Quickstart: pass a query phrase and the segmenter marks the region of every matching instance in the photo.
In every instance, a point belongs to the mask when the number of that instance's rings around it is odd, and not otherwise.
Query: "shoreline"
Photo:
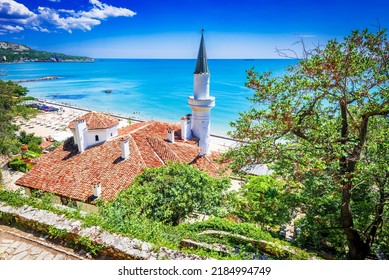
[[[70,109],[72,113],[68,116],[63,116],[57,119],[58,124],[55,129],[52,133],[57,133],[61,131],[66,131],[69,120],[70,119],[88,112],[95,111],[89,109],[69,104],[54,101],[40,98],[33,99],[37,102],[49,105]],[[237,145],[240,142],[229,137],[221,135],[211,133],[211,150],[218,152],[223,152]],[[135,122],[143,122],[147,121],[139,118],[134,118],[120,114],[110,112],[106,112],[100,111],[100,112],[123,120]],[[35,133],[39,136],[44,137],[50,136],[48,135],[40,135],[46,133],[40,130],[36,130],[36,132],[32,129],[30,131]],[[53,113],[41,112],[45,114],[57,116],[59,113]]]

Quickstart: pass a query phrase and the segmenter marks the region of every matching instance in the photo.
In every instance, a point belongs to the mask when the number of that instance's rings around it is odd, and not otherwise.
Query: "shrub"
[[[230,186],[229,179],[219,179],[213,178],[206,174],[201,172],[188,164],[172,163],[170,165],[156,168],[145,169],[142,174],[137,177],[131,187],[119,193],[115,201],[109,202],[108,207],[115,208],[121,216],[126,216],[134,214],[143,216],[147,218],[169,224],[176,225],[192,213],[197,212],[210,215],[219,213],[224,197],[223,192]]]
[[[247,184],[243,185],[239,193],[236,197],[236,214],[241,218],[249,222],[259,223],[263,227],[266,225],[275,226],[279,226],[290,221],[294,213],[292,203],[297,196],[293,193],[288,192],[288,189],[283,182],[279,181],[268,175],[263,175],[261,176],[253,176],[248,180]]]
[[[32,168],[31,164],[30,164],[23,160],[19,157],[14,157],[9,163],[10,168],[11,168],[16,171],[24,172],[24,173],[31,169]]]

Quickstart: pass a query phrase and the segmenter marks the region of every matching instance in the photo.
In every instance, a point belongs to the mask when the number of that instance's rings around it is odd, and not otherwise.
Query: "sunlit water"
[[[130,117],[135,117],[146,120],[161,120],[171,122],[178,122],[180,117],[190,112],[190,108],[187,104],[187,97],[193,94],[193,72],[196,64],[195,60],[116,59],[115,59],[98,59],[92,63],[38,63],[0,64],[0,69],[7,76],[0,76],[4,80],[12,80],[33,79],[48,76],[60,76],[58,80],[21,83],[29,89],[29,95],[36,97],[83,107],[94,110],[120,114]],[[282,75],[285,71],[285,66],[295,64],[296,60],[209,60],[209,67],[211,74],[211,95],[216,97],[216,104],[211,113],[211,133],[225,135],[231,129],[229,123],[237,119],[240,112],[251,109],[252,104],[246,99],[253,95],[253,91],[245,87],[246,77],[246,70],[254,67],[258,72],[271,71],[276,75]],[[106,94],[105,90],[113,90]]]

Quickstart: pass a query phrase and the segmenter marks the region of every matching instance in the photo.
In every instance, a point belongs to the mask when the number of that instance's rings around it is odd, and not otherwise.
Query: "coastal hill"
[[[45,62],[53,62],[68,61],[72,62],[79,61],[93,61],[93,59],[88,57],[80,56],[72,56],[64,54],[44,51],[39,51],[32,49],[29,47],[21,44],[9,42],[0,41],[0,62],[18,62],[22,61]]]

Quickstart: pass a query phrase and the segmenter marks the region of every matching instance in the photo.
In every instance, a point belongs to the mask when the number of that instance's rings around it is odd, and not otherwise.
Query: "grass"
[[[251,259],[260,257],[278,259],[308,259],[316,256],[301,249],[292,246],[287,242],[273,237],[268,233],[263,231],[254,224],[246,223],[236,223],[225,219],[217,218],[213,218],[206,221],[198,222],[191,224],[181,224],[177,226],[168,225],[138,216],[132,215],[123,217],[113,209],[104,209],[104,205],[100,206],[101,210],[100,213],[88,213],[86,216],[77,209],[69,209],[56,207],[52,202],[53,195],[39,192],[30,197],[25,196],[20,192],[13,192],[4,190],[0,190],[0,201],[5,201],[9,206],[19,207],[23,205],[29,205],[36,208],[49,211],[58,214],[62,214],[72,220],[81,220],[83,227],[98,226],[109,232],[123,235],[132,238],[136,238],[153,244],[153,248],[157,249],[162,246],[172,249],[180,250],[180,244],[183,239],[188,239],[209,244],[219,244],[230,249],[231,253],[220,253],[202,248],[188,248],[181,250],[184,252],[217,259]],[[257,240],[262,240],[273,243],[272,248],[267,248],[272,254],[266,254],[249,242],[239,238],[220,236],[198,235],[207,230],[223,231]],[[80,239],[79,242],[93,251],[95,255],[101,248],[92,244],[89,240]],[[49,234],[55,237],[65,236],[65,232],[49,227]],[[285,254],[283,247],[296,253],[294,254]],[[7,217],[3,215],[2,219]]]

